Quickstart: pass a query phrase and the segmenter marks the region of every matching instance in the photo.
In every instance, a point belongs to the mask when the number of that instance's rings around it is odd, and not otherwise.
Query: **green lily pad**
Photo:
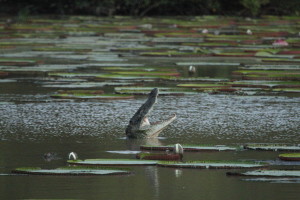
[[[69,99],[80,99],[85,100],[89,99],[108,100],[115,100],[132,99],[135,97],[131,95],[113,94],[103,94],[103,91],[99,90],[68,90],[66,91],[59,91],[59,93],[57,94],[51,95],[52,98]]]
[[[191,84],[193,83],[189,83],[187,84],[178,84],[177,87],[189,88],[193,88],[193,90],[195,90],[199,92],[235,92],[238,90],[233,88],[232,88],[230,84],[214,83],[199,83]]]
[[[278,88],[278,90],[283,89],[294,88],[292,89],[300,88],[300,82],[298,81],[266,81],[254,80],[252,81],[236,81],[232,82],[232,87],[252,88],[260,88],[271,89],[275,91],[277,90],[276,88]]]
[[[287,154],[280,154],[279,157],[278,155],[279,159],[287,161],[300,161],[300,153],[291,153]]]
[[[178,84],[177,87],[181,87],[194,88],[226,88],[230,87],[230,85],[220,84],[214,83],[216,84],[197,83],[199,84],[195,83],[195,84],[192,83],[188,83],[190,84]]]
[[[278,89],[273,89],[274,92],[291,93],[300,93],[300,88],[276,88]]]
[[[71,88],[69,89],[76,88],[92,88],[96,87],[113,86],[126,86],[135,85],[134,83],[118,82],[78,82],[70,83],[64,82],[58,83],[60,82],[55,83],[51,82],[46,82],[48,83],[43,83],[42,87],[55,88]]]
[[[222,62],[177,62],[176,65],[183,66],[192,66],[190,65],[195,66],[240,66],[240,63],[236,63]]]
[[[29,167],[25,168],[19,168],[12,170],[12,173],[22,174],[35,175],[73,175],[71,176],[87,175],[91,176],[98,175],[125,175],[131,173],[128,171],[116,169],[100,168],[92,167],[94,168],[88,167],[66,167],[54,169],[42,169],[37,167],[27,168]]]
[[[245,52],[227,52],[229,53],[224,52],[222,53],[216,53],[213,55],[217,56],[232,57],[250,57],[254,56],[254,54]]]
[[[300,151],[300,146],[298,145],[293,145],[277,144],[257,144],[253,143],[255,144],[250,144],[244,145],[245,150],[246,149],[253,150],[258,150],[275,151]]]
[[[264,177],[300,177],[300,171],[298,170],[254,170],[256,171],[251,171],[240,173],[232,172],[228,172],[227,175],[236,176],[247,176]]]
[[[192,52],[188,52],[172,51],[166,51],[164,52],[160,51],[158,52],[144,52],[139,54],[142,56],[153,56],[170,57],[195,57],[204,55],[202,53]]]
[[[297,80],[299,79],[300,81],[300,71],[295,71],[287,70],[289,71],[279,70],[239,70],[232,72],[232,74],[237,77],[249,80]]]
[[[266,165],[261,163],[252,162],[234,161],[195,161],[185,162],[165,161],[159,161],[158,164],[158,166],[166,167],[179,168],[191,168],[210,169],[233,169],[252,168],[261,168],[266,167]]]
[[[143,152],[145,153],[140,153],[136,155],[137,160],[138,159],[145,160],[174,160],[172,161],[177,160],[181,160],[181,155],[177,154],[173,154],[159,153],[153,153]]]
[[[261,60],[264,62],[282,62],[295,63],[299,63],[300,61],[300,59],[296,59],[295,57],[295,59],[283,58],[265,58]]]
[[[252,65],[246,65],[244,69],[257,70],[300,70],[300,66],[298,65],[281,65],[283,64],[277,65],[267,65],[259,64],[256,64]]]
[[[169,72],[155,71],[124,71],[120,72],[113,72],[114,74],[127,75],[144,76],[180,76],[180,73],[176,72],[177,71],[173,72]]]
[[[258,52],[254,55],[257,57],[261,57],[276,58],[285,58],[292,59],[296,56],[290,55],[282,55],[272,54],[268,52]]]
[[[212,83],[225,82],[229,82],[229,79],[221,78],[217,78],[201,77],[173,77],[175,78],[171,78],[167,80],[173,81],[177,81],[192,82],[205,82]]]
[[[219,145],[199,145],[183,144],[182,146],[185,152],[186,151],[235,151],[240,149],[240,147],[233,146]],[[174,145],[172,144],[170,145],[162,146],[144,145],[140,146],[140,149],[143,150],[155,150],[162,151],[171,150],[172,152]]]
[[[139,95],[148,95],[153,88],[151,87],[117,87],[116,86],[115,91],[117,94],[122,94]],[[158,87],[160,91],[159,94],[160,95],[181,95],[190,94],[194,94],[195,92],[189,89],[184,89],[168,87]]]
[[[42,51],[57,52],[82,52],[80,53],[86,52],[90,52],[93,50],[91,49],[81,49],[77,48],[79,49],[69,48],[53,47],[48,47],[46,48],[35,48],[31,50],[36,51]]]
[[[139,166],[152,165],[156,165],[157,163],[157,161],[142,160],[130,159],[88,159],[84,160],[70,160],[66,161],[70,164],[75,165],[79,165],[96,166]]]

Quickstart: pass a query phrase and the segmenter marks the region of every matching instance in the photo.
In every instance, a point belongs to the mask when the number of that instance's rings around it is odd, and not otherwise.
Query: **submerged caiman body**
[[[149,94],[147,101],[142,105],[130,120],[128,125],[126,129],[126,134],[128,138],[151,138],[158,137],[159,133],[165,128],[174,120],[176,119],[176,114],[174,114],[165,120],[157,122],[151,124],[148,119],[148,117],[147,117],[153,108],[154,104],[157,102],[157,98],[159,91],[157,88],[154,88]]]

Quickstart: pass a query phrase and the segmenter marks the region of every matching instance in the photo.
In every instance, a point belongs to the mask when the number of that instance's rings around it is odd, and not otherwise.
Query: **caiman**
[[[146,101],[138,110],[130,120],[128,125],[126,129],[126,134],[128,138],[151,138],[158,137],[159,133],[165,128],[173,121],[176,119],[176,114],[171,115],[170,117],[165,120],[153,123],[149,123],[148,116],[157,101],[159,90],[158,88],[154,88],[149,94],[148,98]]]

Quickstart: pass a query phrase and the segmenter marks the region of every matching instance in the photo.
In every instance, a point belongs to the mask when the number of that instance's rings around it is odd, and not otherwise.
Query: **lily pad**
[[[173,154],[159,153],[150,153],[144,152],[146,153],[140,153],[136,155],[137,160],[138,159],[145,160],[174,160],[172,161],[177,160],[181,160],[181,155],[177,154]]]
[[[113,94],[104,94],[103,91],[99,90],[68,90],[66,91],[60,91],[56,94],[50,96],[53,98],[68,99],[85,99],[85,100],[89,99],[108,100],[115,100],[132,99],[135,97],[131,95]]]
[[[153,88],[151,87],[117,87],[116,86],[115,91],[117,94],[123,94],[140,95],[148,95]],[[159,87],[160,92],[159,95],[176,95],[178,96],[188,94],[194,94],[195,92],[189,89],[185,89],[166,87]]]
[[[288,154],[281,154],[279,155],[279,159],[287,161],[300,161],[300,153],[290,153]]]
[[[142,160],[130,159],[88,159],[84,160],[70,160],[66,161],[70,164],[75,165],[79,165],[96,166],[139,166],[152,165],[156,165],[157,163],[157,161]]]
[[[151,56],[156,57],[154,56],[163,57],[198,57],[204,55],[201,53],[188,52],[174,51],[166,51],[164,52],[160,51],[158,52],[148,52],[140,53],[141,56]]]
[[[112,72],[115,74],[125,75],[129,75],[146,76],[180,76],[180,73],[176,72],[171,72],[155,71],[123,71],[121,72]]]
[[[250,57],[254,56],[254,54],[245,52],[231,52],[233,53],[229,52],[227,53],[225,52],[221,53],[215,53],[214,56],[218,56],[229,57]]]
[[[142,151],[138,151],[126,150],[118,150],[114,151],[105,151],[109,153],[124,154],[137,154],[141,152]]]
[[[163,161],[159,161],[158,164],[158,166],[166,167],[179,168],[191,168],[210,169],[233,169],[252,168],[262,168],[267,166],[267,165],[260,163],[252,162],[232,161],[199,161],[181,162]]]
[[[257,57],[261,57],[276,58],[286,58],[291,59],[295,57],[296,56],[290,55],[282,55],[272,54],[268,52],[258,52],[254,55]]]
[[[250,144],[244,145],[245,150],[246,149],[253,150],[258,150],[275,151],[300,151],[300,145],[294,145],[278,144],[257,144],[253,143],[255,144]]]
[[[275,65],[264,64],[266,65],[260,64],[255,64],[253,65],[246,65],[244,69],[257,70],[300,70],[300,66],[298,65],[285,65],[281,64]]]
[[[74,176],[87,175],[91,176],[98,175],[125,175],[131,173],[128,171],[116,169],[112,169],[92,167],[66,167],[54,169],[44,169],[36,167],[29,168],[27,167],[25,168],[19,168],[12,170],[12,173],[20,174],[37,175],[70,175]]]
[[[183,144],[182,146],[185,152],[186,151],[235,151],[239,149],[239,147],[222,145],[197,145]],[[161,146],[145,145],[140,146],[140,149],[143,150],[156,150],[160,151],[173,150],[174,145],[170,144],[172,145]]]
[[[295,63],[299,63],[300,61],[300,59],[296,59],[282,58],[265,58],[261,60],[264,62],[282,62]]]
[[[254,171],[250,171],[241,173],[233,172],[229,172],[225,173],[228,175],[235,176],[247,176],[264,177],[300,177],[300,171],[298,170],[256,170]]]
[[[199,84],[196,83],[192,84],[194,83],[190,83],[188,84],[178,84],[177,87],[181,87],[194,88],[204,88],[202,89],[209,88],[226,88],[231,87],[231,85],[221,84],[216,83],[214,84],[199,83]]]
[[[231,73],[235,76],[235,77],[247,80],[300,80],[300,71],[280,70],[237,70]]]
[[[92,88],[96,87],[113,86],[122,86],[135,85],[134,83],[118,82],[82,82],[68,83],[64,82],[60,83],[46,82],[48,83],[43,83],[42,87],[55,88]]]
[[[0,65],[5,66],[33,66],[39,64],[37,63],[41,63],[41,61],[27,59],[13,58],[0,58]]]
[[[236,63],[222,62],[177,62],[176,65],[183,66],[192,66],[190,65],[195,66],[240,66],[240,63]]]

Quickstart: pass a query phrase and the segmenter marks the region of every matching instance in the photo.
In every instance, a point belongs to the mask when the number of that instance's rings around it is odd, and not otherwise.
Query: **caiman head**
[[[147,117],[153,108],[154,105],[157,101],[157,97],[159,92],[158,88],[154,88],[149,94],[147,101],[142,105],[130,120],[128,125],[126,129],[126,133],[127,137],[132,138],[149,138],[158,137],[159,133],[165,128],[174,120],[176,119],[176,114],[174,114],[165,120],[153,123],[150,123]]]

